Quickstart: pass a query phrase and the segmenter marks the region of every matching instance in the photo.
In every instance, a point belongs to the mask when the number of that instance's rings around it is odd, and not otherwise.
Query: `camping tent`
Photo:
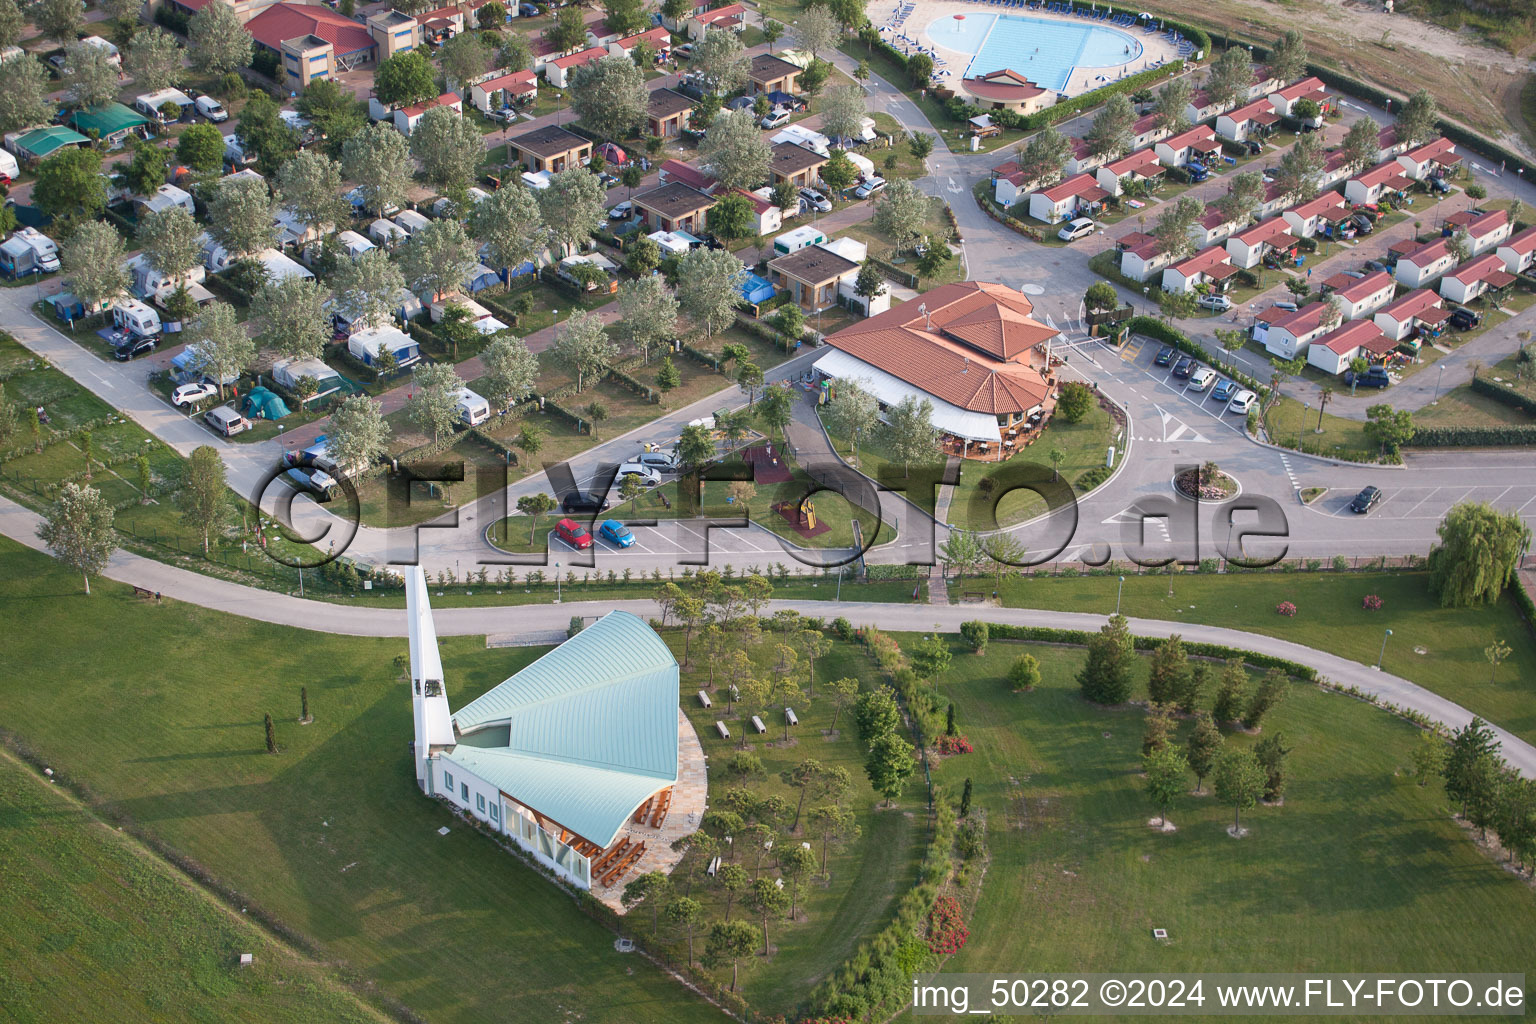
[[[741,286],[742,297],[748,304],[760,304],[767,301],[773,297],[775,293],[774,287],[769,281],[758,275],[749,272]]]
[[[244,396],[242,404],[245,415],[252,419],[260,418],[270,420],[276,420],[286,417],[291,412],[282,399],[274,392],[262,386],[255,386]]]

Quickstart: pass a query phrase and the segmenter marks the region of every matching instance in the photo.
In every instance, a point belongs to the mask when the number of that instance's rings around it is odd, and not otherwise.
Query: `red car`
[[[569,545],[579,550],[590,548],[594,542],[588,530],[580,524],[570,518],[562,518],[555,527],[555,534]]]

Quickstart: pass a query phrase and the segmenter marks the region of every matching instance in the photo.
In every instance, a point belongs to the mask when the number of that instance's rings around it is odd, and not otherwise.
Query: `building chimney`
[[[964,364],[963,373],[968,373],[969,367],[969,358],[967,355],[964,359]]]

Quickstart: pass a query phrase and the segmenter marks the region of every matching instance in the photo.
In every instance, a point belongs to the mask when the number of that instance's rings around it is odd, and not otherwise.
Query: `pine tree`
[[[1203,789],[1204,778],[1210,773],[1224,744],[1224,738],[1209,714],[1203,712],[1198,718],[1194,729],[1188,739],[1186,746],[1188,764],[1197,777],[1197,792]]]
[[[1186,678],[1183,691],[1178,700],[1179,710],[1184,714],[1193,716],[1198,713],[1208,681],[1209,671],[1208,666],[1203,662],[1195,662],[1190,664],[1190,670]]]
[[[953,703],[949,703],[947,711],[946,726],[946,735],[952,737],[956,736],[955,717],[955,707]]]
[[[301,687],[301,722],[309,722],[311,719],[308,709],[307,694],[307,687]]]
[[[1287,682],[1285,672],[1278,668],[1271,668],[1265,675],[1243,714],[1243,726],[1250,730],[1259,728],[1265,715],[1284,698]]]
[[[1148,685],[1149,699],[1156,704],[1171,705],[1179,701],[1187,686],[1190,672],[1188,660],[1179,634],[1173,634],[1156,648],[1152,657]]]
[[[1291,749],[1284,746],[1282,733],[1276,732],[1263,738],[1254,748],[1258,760],[1266,775],[1266,782],[1263,798],[1266,802],[1275,803],[1283,798],[1285,786],[1285,759]]]
[[[1125,618],[1118,614],[1111,617],[1098,633],[1089,640],[1087,660],[1078,678],[1082,694],[1085,698],[1098,704],[1109,705],[1122,703],[1129,697],[1131,684],[1130,672],[1133,661],[1133,643]]]
[[[1142,752],[1144,756],[1153,753],[1170,745],[1170,736],[1172,729],[1172,723],[1167,705],[1152,703],[1146,717]]]
[[[264,715],[264,723],[266,751],[271,754],[276,754],[275,734],[273,720],[269,713]]]
[[[1237,657],[1228,661],[1222,675],[1218,688],[1213,708],[1213,717],[1218,724],[1230,722],[1238,718],[1247,704],[1248,676],[1242,660]]]
[[[963,819],[968,817],[971,804],[973,787],[971,778],[967,777],[964,781],[963,791],[960,803],[959,817]]]

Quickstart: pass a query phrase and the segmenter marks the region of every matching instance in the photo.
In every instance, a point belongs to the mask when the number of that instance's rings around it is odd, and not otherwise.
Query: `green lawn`
[[[1449,698],[1529,741],[1536,740],[1536,636],[1509,598],[1479,609],[1441,609],[1429,592],[1425,573],[1275,573],[1175,574],[1171,599],[1167,575],[1126,576],[1121,610],[1129,616],[1224,626],[1291,640],[1367,664],[1376,664],[1385,629],[1392,628],[1383,667]],[[1071,578],[1047,577],[1005,578],[1000,597],[1005,605],[1110,614],[1115,608],[1117,581],[1114,575]],[[1483,652],[1497,635],[1514,649],[1493,679]],[[1364,611],[1362,599],[1371,593],[1383,599],[1380,611]],[[1295,617],[1280,616],[1273,609],[1284,600],[1297,606]]]
[[[416,790],[407,751],[410,729],[409,697],[390,661],[405,650],[404,641],[332,636],[274,627],[171,601],[157,606],[135,601],[127,587],[100,581],[85,598],[74,576],[43,556],[0,541],[0,606],[8,626],[7,673],[0,687],[8,730],[59,772],[93,793],[107,816],[125,818],[190,858],[253,905],[320,945],[324,957],[433,1022],[478,1022],[507,1016],[507,989],[486,979],[517,979],[517,1017],[623,1023],[718,1020],[716,1012],[638,958],[615,956],[612,935],[579,913],[566,892],[458,821]],[[458,707],[542,653],[532,649],[487,650],[479,637],[443,641],[449,698]],[[262,714],[272,713],[282,753],[274,757],[262,750]],[[307,686],[314,725],[297,725],[300,686]],[[201,955],[182,947],[180,960]]]
[[[0,888],[0,913],[7,925],[0,933],[0,958],[7,966],[0,978],[0,1000],[8,1020],[151,1022],[162,1024],[216,1020],[226,1022],[383,1022],[391,1019],[360,1001],[327,969],[296,954],[175,871],[133,839],[114,830],[5,752],[0,760],[0,855],[7,867],[7,884]],[[238,966],[242,952],[254,956],[251,966]]]
[[[1320,454],[1373,462],[1380,447],[1365,435],[1364,421],[1332,415],[1325,410],[1320,414],[1315,405],[1310,408],[1292,398],[1283,396],[1268,404],[1263,415],[1270,440],[1295,448],[1298,439],[1303,450]],[[1347,395],[1348,389],[1339,385],[1339,393]],[[1320,418],[1323,432],[1317,433]],[[1390,404],[1390,399],[1384,396],[1381,400]]]
[[[1536,925],[1528,886],[1487,859],[1449,818],[1440,787],[1421,788],[1404,776],[1418,730],[1363,703],[1297,684],[1265,723],[1291,747],[1285,805],[1255,808],[1242,816],[1251,834],[1238,842],[1225,833],[1233,812],[1210,796],[1177,798],[1168,816],[1179,831],[1160,835],[1144,825],[1156,814],[1143,795],[1139,764],[1143,714],[1137,707],[1101,710],[1080,699],[1073,676],[1084,658],[1080,651],[1030,646],[1042,663],[1043,685],[1028,694],[1011,694],[1002,676],[1024,645],[994,643],[983,657],[958,652],[940,687],[956,703],[958,728],[976,744],[976,754],[945,759],[934,774],[952,793],[973,778],[975,807],[986,809],[991,860],[965,949],[945,965],[949,972],[1198,971],[1409,971],[1447,962],[1469,971],[1528,971]],[[1154,927],[1169,929],[1167,943],[1150,938]],[[1254,738],[1235,734],[1226,741],[1247,747]]]
[[[871,255],[891,263],[899,269],[914,275],[918,273],[916,257],[909,251],[901,253],[895,252],[891,237],[874,227],[873,220],[851,225],[843,230],[843,234],[865,242]],[[947,239],[951,237],[952,230],[946,215],[946,205],[943,199],[930,198],[928,214],[921,228],[923,235],[937,239]],[[949,261],[933,276],[920,279],[919,290],[924,291],[960,280],[962,271],[959,255]],[[884,151],[873,151],[877,155]]]

